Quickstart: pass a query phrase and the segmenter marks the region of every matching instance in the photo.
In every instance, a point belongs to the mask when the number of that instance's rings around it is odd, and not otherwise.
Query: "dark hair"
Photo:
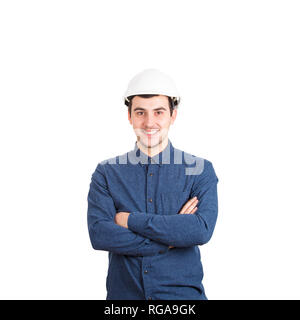
[[[130,101],[125,100],[125,104],[128,106],[130,117],[131,115],[132,99],[136,96],[144,98],[150,98],[155,96],[159,96],[159,94],[142,94],[138,95],[133,95],[126,98]],[[174,103],[173,99],[170,97],[168,97],[169,103],[170,115],[172,116],[173,111],[175,106]]]

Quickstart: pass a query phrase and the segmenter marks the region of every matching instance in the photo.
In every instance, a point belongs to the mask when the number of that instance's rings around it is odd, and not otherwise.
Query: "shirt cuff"
[[[151,239],[148,245],[151,247],[152,251],[153,250],[160,254],[166,253],[169,249],[169,246],[155,241],[151,241]]]
[[[139,233],[139,230],[143,230],[145,225],[145,221],[147,217],[144,213],[140,212],[131,212],[128,217],[127,226],[128,224],[128,229],[130,229],[132,231]]]
[[[139,230],[145,229],[144,228],[146,221],[147,216],[144,213],[140,212],[131,212],[129,215],[127,223],[129,229],[134,232],[139,233]],[[167,252],[169,248],[169,246],[165,244],[155,241],[150,240],[152,239],[147,239],[145,243],[150,246],[151,246],[152,250],[156,250],[160,254]]]

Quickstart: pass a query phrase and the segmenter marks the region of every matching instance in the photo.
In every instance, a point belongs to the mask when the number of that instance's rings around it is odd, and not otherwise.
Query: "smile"
[[[158,129],[152,129],[150,130],[142,130],[143,133],[147,135],[151,135],[151,136],[155,134],[160,130]]]

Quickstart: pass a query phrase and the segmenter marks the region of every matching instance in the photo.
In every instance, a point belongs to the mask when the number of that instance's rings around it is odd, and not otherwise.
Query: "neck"
[[[151,157],[153,157],[161,152],[167,147],[168,143],[168,138],[166,138],[157,145],[153,147],[147,147],[141,144],[140,141],[137,141],[137,145],[140,150],[144,153]]]

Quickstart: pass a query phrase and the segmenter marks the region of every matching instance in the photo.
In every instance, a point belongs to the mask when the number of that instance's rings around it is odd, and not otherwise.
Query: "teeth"
[[[144,130],[142,131],[146,134],[148,134],[152,135],[159,131],[160,130],[157,129],[153,130],[149,130],[151,131]]]

